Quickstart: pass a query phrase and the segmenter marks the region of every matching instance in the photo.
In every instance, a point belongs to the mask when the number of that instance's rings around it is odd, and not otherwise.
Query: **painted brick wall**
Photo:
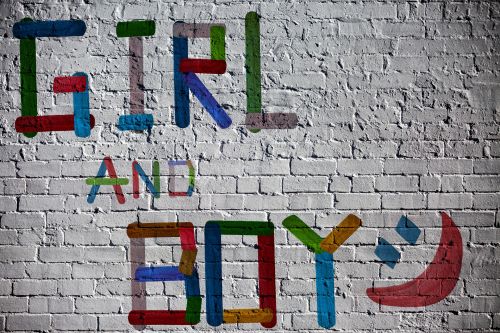
[[[126,226],[135,222],[192,222],[196,230],[202,302],[201,322],[188,330],[214,331],[206,321],[204,225],[209,220],[269,221],[274,224],[277,304],[277,325],[267,330],[259,324],[223,324],[218,331],[325,331],[317,322],[315,256],[283,226],[282,221],[293,213],[324,238],[349,213],[362,218],[362,227],[334,253],[335,273],[336,324],[333,328],[343,331],[500,331],[499,271],[500,137],[499,129],[500,91],[500,4],[495,1],[435,1],[331,2],[309,1],[244,2],[203,0],[199,1],[102,2],[98,1],[59,2],[5,1],[0,4],[0,129],[0,331],[125,331],[133,329],[126,317],[132,308],[130,254]],[[73,132],[47,132],[30,139],[15,131],[14,122],[21,114],[20,73],[20,41],[12,35],[13,24],[28,16],[35,20],[83,20],[88,28],[83,37],[37,39],[38,112],[42,115],[72,113],[71,94],[53,94],[53,77],[86,71],[90,85],[90,108],[97,121],[89,138],[77,138]],[[201,75],[204,82],[234,121],[229,129],[220,129],[195,98],[191,95],[191,125],[183,130],[175,126],[174,115],[172,27],[175,21],[225,23],[227,72],[223,75]],[[459,280],[447,299],[426,307],[403,308],[380,305],[366,296],[367,287],[402,283],[418,276],[433,259],[442,233],[440,211],[448,214],[459,228],[463,243],[463,258]],[[296,112],[299,122],[295,129],[248,131],[245,125],[245,14],[254,10],[261,16],[262,100],[264,112]],[[156,35],[144,38],[144,70],[145,112],[155,115],[152,133],[117,130],[118,117],[129,112],[129,78],[128,39],[116,37],[116,23],[134,19],[148,19],[156,21]],[[222,236],[224,309],[258,307],[256,236]],[[160,199],[141,189],[140,199],[133,199],[131,184],[124,186],[126,204],[118,204],[112,186],[102,186],[94,203],[88,204],[86,177],[94,177],[104,157],[112,157],[118,176],[132,179],[132,161],[137,160],[149,175],[153,159],[160,161],[162,187]],[[182,282],[147,282],[148,309],[183,309],[186,304]],[[168,161],[190,159],[195,167],[195,193],[190,197],[168,196]],[[177,238],[147,239],[146,260],[151,263],[168,264],[179,262],[181,247]],[[386,266],[374,253],[381,236],[402,254],[394,269]],[[395,232],[401,214],[409,217],[422,232],[415,245],[409,244]],[[190,56],[209,57],[208,40],[189,40]],[[186,327],[147,326],[151,330],[186,331]],[[176,186],[184,187],[187,181],[179,179]]]

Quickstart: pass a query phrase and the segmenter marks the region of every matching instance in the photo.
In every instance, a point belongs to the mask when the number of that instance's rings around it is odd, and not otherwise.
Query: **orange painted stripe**
[[[189,222],[166,222],[164,223],[134,223],[130,224],[127,228],[127,235],[131,238],[144,238],[167,237],[179,237],[179,227],[188,227],[193,225]]]
[[[356,215],[350,214],[326,237],[321,241],[320,245],[321,249],[328,252],[332,254],[361,226],[362,222]]]
[[[273,318],[273,312],[269,307],[264,309],[240,309],[224,310],[223,317],[223,323],[263,323],[270,322]]]

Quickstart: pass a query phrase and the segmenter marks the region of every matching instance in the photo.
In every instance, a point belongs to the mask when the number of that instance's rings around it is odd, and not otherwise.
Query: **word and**
[[[129,179],[125,178],[119,178],[116,173],[111,157],[105,157],[102,162],[95,178],[86,178],[86,184],[92,186],[87,197],[87,203],[93,203],[102,185],[113,186],[117,200],[120,204],[124,204],[126,200],[121,185],[129,185]],[[184,161],[169,161],[169,196],[192,196],[195,184],[195,168],[190,160]],[[147,176],[140,164],[136,161],[132,161],[132,170],[133,196],[135,199],[139,198],[139,177],[144,183],[146,188],[154,197],[159,198],[161,193],[160,170],[160,166],[159,162],[155,160],[152,165],[152,175],[153,181]],[[188,187],[186,191],[175,191],[175,166],[186,166],[189,171]],[[107,171],[110,177],[105,177]]]

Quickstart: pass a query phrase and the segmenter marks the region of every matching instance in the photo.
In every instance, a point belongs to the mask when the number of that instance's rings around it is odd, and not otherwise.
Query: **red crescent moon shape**
[[[419,307],[434,304],[444,299],[454,288],[458,280],[461,271],[463,252],[461,235],[459,230],[452,220],[446,213],[442,212],[442,230],[439,247],[432,262],[423,273],[414,279],[403,284],[387,287],[375,288],[373,287],[366,290],[367,295],[375,302],[382,305],[404,307]]]

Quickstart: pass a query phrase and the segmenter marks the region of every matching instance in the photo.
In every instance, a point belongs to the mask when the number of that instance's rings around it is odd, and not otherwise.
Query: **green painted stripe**
[[[260,113],[262,109],[261,82],[261,67],[260,44],[260,32],[259,17],[256,12],[249,12],[245,18],[245,27],[246,49],[245,59],[246,77],[247,113]],[[251,129],[251,131],[255,133],[261,131],[258,129]]]
[[[253,221],[208,221],[207,224],[217,224],[219,227],[222,235],[273,235],[274,231],[274,226],[271,222]]]
[[[319,254],[326,252],[321,248],[320,244],[323,239],[297,216],[292,215],[283,220],[283,226],[287,229],[298,239],[311,251],[317,254]]]
[[[128,185],[129,181],[127,178],[87,178],[86,180],[86,184],[94,186],[95,185]]]
[[[225,60],[225,28],[221,26],[212,26],[210,29],[210,37],[211,59],[213,60]]]
[[[38,116],[37,107],[37,94],[36,71],[36,39],[20,39],[20,58],[21,102],[21,112],[22,116]],[[23,134],[30,138],[35,136],[38,132],[27,132]],[[32,21],[31,19],[27,18],[21,21]]]
[[[187,303],[186,308],[185,321],[191,324],[196,324],[200,322],[200,316],[202,300],[200,296],[190,296],[192,297],[187,297]]]
[[[116,27],[116,33],[118,37],[130,37],[147,36],[151,36],[155,34],[155,21],[149,20],[135,20],[129,21],[119,22]]]
[[[159,161],[156,161],[156,159],[153,163],[153,178],[154,188],[155,188],[157,192],[154,196],[159,199],[161,190],[160,171],[160,166]]]

